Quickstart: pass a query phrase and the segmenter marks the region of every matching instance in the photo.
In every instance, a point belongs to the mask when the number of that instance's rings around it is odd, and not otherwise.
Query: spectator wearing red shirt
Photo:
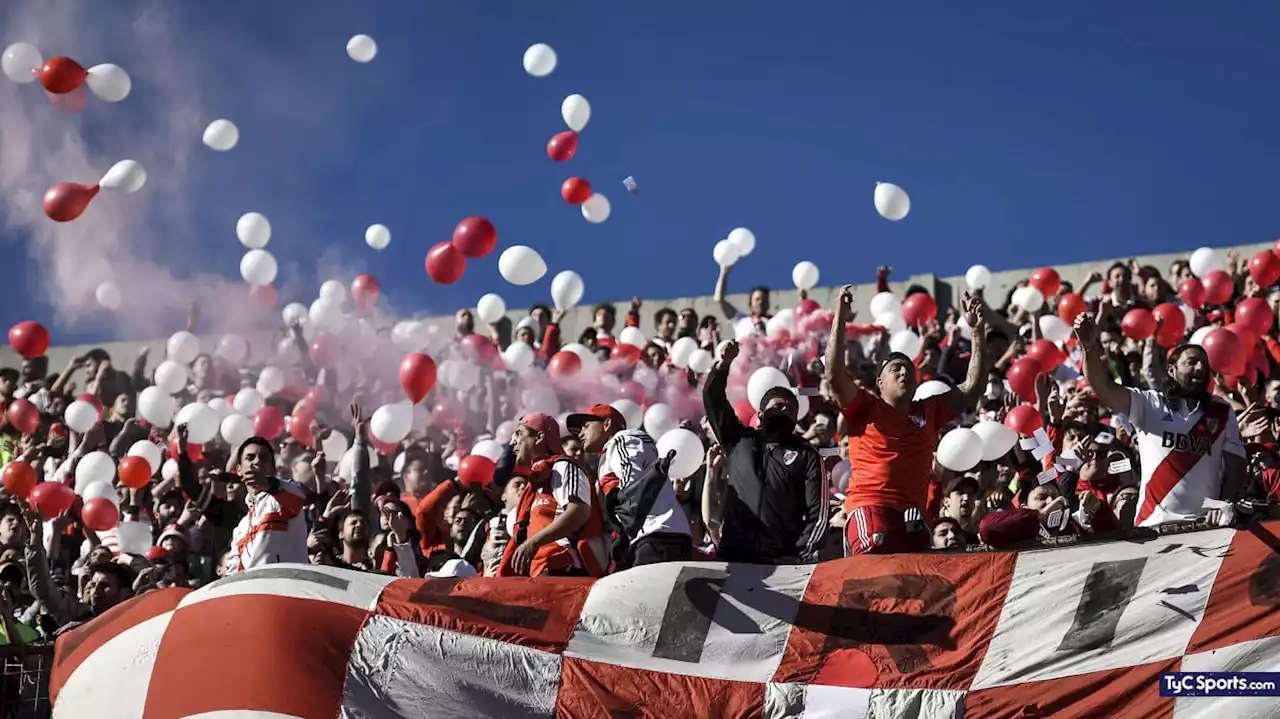
[[[964,300],[964,317],[973,330],[973,350],[964,385],[919,402],[913,401],[917,380],[912,358],[893,352],[881,362],[877,380],[878,396],[858,387],[844,369],[844,326],[852,317],[852,293],[849,285],[839,292],[839,307],[834,318],[826,352],[826,379],[842,409],[847,433],[857,441],[851,443],[852,480],[846,495],[847,524],[846,533],[849,554],[886,553],[928,550],[931,540],[923,521],[932,474],[934,453],[940,430],[967,408],[974,405],[985,386],[985,322],[981,299],[967,294]]]

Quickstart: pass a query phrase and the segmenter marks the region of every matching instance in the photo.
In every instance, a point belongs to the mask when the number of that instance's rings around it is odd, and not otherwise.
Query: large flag
[[[305,565],[275,565],[235,575],[197,591],[167,590],[145,594],[59,639],[52,679],[55,719],[171,719],[226,716],[238,719],[559,718],[718,718],[805,719],[845,717],[1260,717],[1280,715],[1275,698],[1161,698],[1156,677],[1170,671],[1280,672],[1280,521],[1242,531],[1228,529],[1026,552],[866,556],[805,566],[675,563],[642,567],[600,579],[406,579]]]

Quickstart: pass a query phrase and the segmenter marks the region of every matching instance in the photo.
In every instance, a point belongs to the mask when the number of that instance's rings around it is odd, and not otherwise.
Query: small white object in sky
[[[377,53],[377,46],[375,41],[370,36],[363,34],[359,34],[352,37],[347,44],[347,53],[351,59],[359,63],[367,63],[373,60]]]
[[[219,119],[210,123],[204,132],[202,140],[204,144],[215,151],[224,152],[233,149],[238,143],[240,137],[238,128],[232,121],[225,119]]]
[[[630,194],[634,195],[638,194],[638,185],[632,176],[628,176],[622,182]]]
[[[545,77],[553,72],[557,64],[557,56],[553,48],[543,42],[530,46],[526,51],[523,58],[523,65],[526,72],[535,77]]]

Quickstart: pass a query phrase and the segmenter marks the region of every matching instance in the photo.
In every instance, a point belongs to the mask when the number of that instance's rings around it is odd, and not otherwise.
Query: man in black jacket
[[[819,548],[828,526],[828,494],[818,451],[795,432],[799,400],[790,388],[780,387],[767,391],[759,406],[759,430],[743,427],[726,396],[725,389],[730,366],[740,350],[735,340],[722,344],[719,359],[707,377],[703,397],[707,419],[729,463],[719,554],[724,561],[775,564],[816,562]]]

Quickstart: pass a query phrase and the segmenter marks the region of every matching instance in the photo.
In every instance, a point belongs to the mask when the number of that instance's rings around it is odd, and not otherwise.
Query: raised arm
[[[1090,386],[1098,397],[1101,404],[1114,412],[1129,414],[1131,397],[1127,389],[1112,382],[1105,362],[1095,319],[1086,311],[1077,316],[1074,326],[1076,336],[1080,343],[1085,377]],[[1105,302],[1099,310],[1099,315],[1104,314]]]
[[[732,265],[725,265],[720,267],[719,275],[715,286],[713,298],[719,305],[723,314],[728,320],[733,321],[738,315],[738,310],[726,298],[727,282]]]
[[[832,393],[842,408],[854,402],[858,390],[845,368],[846,323],[852,319],[852,308],[853,294],[851,285],[844,285],[838,295],[838,305],[832,322],[825,353],[825,362],[824,377]]]
[[[952,389],[948,396],[952,411],[959,414],[975,406],[985,387],[987,370],[986,333],[986,313],[982,299],[970,293],[965,293],[962,304],[964,320],[972,329],[972,350],[964,382],[959,388]]]
[[[736,339],[723,342],[720,348],[720,355],[707,377],[703,392],[703,400],[707,419],[718,441],[726,451],[730,450],[745,433],[744,429],[726,395],[726,388],[730,365],[737,356],[739,349]]]

